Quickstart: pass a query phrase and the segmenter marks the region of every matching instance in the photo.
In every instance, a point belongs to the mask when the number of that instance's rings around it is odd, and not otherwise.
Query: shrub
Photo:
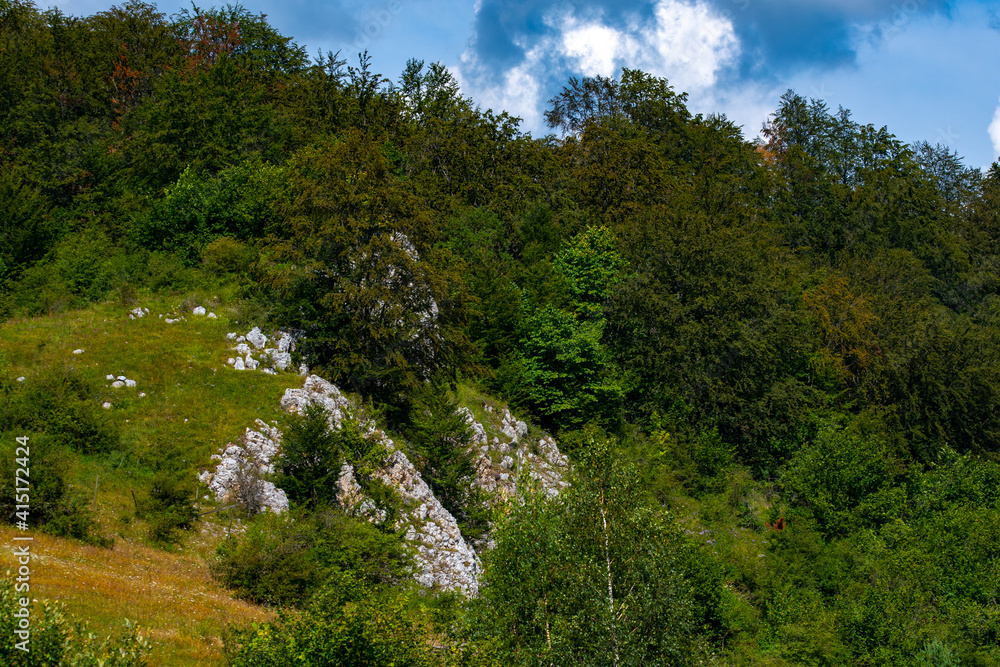
[[[145,667],[151,644],[141,633],[139,627],[128,619],[123,620],[123,627],[116,633],[101,639],[90,633],[86,623],[72,620],[67,615],[63,604],[46,601],[29,606],[31,621],[30,652],[26,652],[15,647],[19,639],[15,634],[16,620],[14,614],[20,607],[19,596],[8,571],[5,577],[0,577],[0,663],[8,667],[49,667],[57,665],[70,665],[74,667]],[[29,596],[31,590],[24,590],[19,595]]]
[[[471,449],[471,430],[461,413],[456,412],[458,404],[448,396],[446,385],[436,382],[419,387],[410,415],[410,422],[406,432],[413,462],[444,508],[453,514],[465,539],[476,540],[483,536],[489,525],[489,511],[482,493],[474,483],[475,470]]]
[[[370,667],[415,667],[432,664],[429,648],[421,636],[407,610],[408,595],[389,588],[371,586],[347,574],[339,574],[332,578],[313,599],[305,613],[296,616],[282,615],[277,622],[236,630],[230,636],[225,650],[231,667],[248,667],[262,665],[276,667],[306,664],[316,667],[356,665]]]
[[[66,448],[50,437],[42,434],[29,437],[28,444],[30,455],[30,506],[29,525],[55,535],[90,541],[96,540],[91,534],[93,520],[84,494],[71,492],[67,481],[69,458]],[[5,523],[14,524],[16,520],[15,469],[15,451],[16,443],[12,436],[4,438],[4,444],[0,450],[0,516]]]
[[[44,432],[52,438],[84,454],[105,452],[117,448],[120,442],[119,430],[105,411],[101,410],[95,398],[97,391],[96,385],[69,367],[53,367],[14,386],[0,400],[0,429],[25,432]]]
[[[194,506],[195,485],[185,476],[186,472],[179,472],[164,468],[155,473],[151,480],[148,500],[145,504],[144,513],[150,525],[150,537],[154,542],[171,543],[178,541],[178,530],[190,528],[198,514]]]
[[[277,515],[267,512],[260,514],[251,521],[244,535],[221,544],[211,565],[212,575],[238,597],[268,604],[301,605],[325,581],[338,573],[350,573],[353,578],[373,584],[395,584],[408,574],[411,562],[400,535],[383,531],[367,521],[350,517],[341,510],[327,508],[310,515],[301,510],[287,515]]]

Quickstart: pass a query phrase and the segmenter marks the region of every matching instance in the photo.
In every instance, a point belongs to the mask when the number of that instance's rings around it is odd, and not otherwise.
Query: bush
[[[230,667],[248,667],[262,665],[277,667],[306,664],[316,667],[364,666],[369,667],[416,667],[433,664],[428,644],[424,641],[407,609],[408,595],[389,588],[371,586],[347,574],[334,576],[313,599],[305,613],[296,616],[282,615],[277,622],[235,630],[228,639],[226,652]]]
[[[102,453],[119,447],[120,437],[117,426],[99,406],[95,399],[98,392],[96,385],[69,367],[47,369],[41,373],[13,386],[0,399],[0,429],[12,431],[45,433],[55,440],[83,454]]]
[[[175,543],[179,538],[177,531],[190,528],[198,515],[194,505],[195,485],[185,476],[185,472],[178,472],[168,469],[161,469],[152,476],[148,499],[142,512],[150,524],[150,537],[154,542],[165,543]]]
[[[52,667],[58,665],[69,665],[73,667],[144,667],[151,647],[149,641],[142,635],[138,626],[127,619],[117,633],[101,639],[90,633],[85,622],[71,620],[66,614],[64,604],[46,601],[29,606],[31,622],[30,651],[26,652],[15,647],[19,639],[14,631],[17,626],[14,614],[20,607],[18,595],[29,596],[30,590],[16,591],[9,570],[5,577],[0,578],[0,663],[8,667]]]
[[[246,273],[255,259],[255,253],[253,249],[239,240],[229,236],[221,236],[209,243],[202,252],[202,264],[207,272],[220,276]]]
[[[94,523],[84,494],[71,492],[66,480],[69,466],[69,454],[64,446],[47,435],[30,435],[28,442],[30,461],[30,513],[28,519],[29,526],[55,535],[94,542],[98,540],[90,533]],[[18,445],[14,439],[14,434],[3,436],[3,444],[0,448],[0,503],[0,516],[4,522],[12,525],[18,520],[15,484],[15,449]]]
[[[465,539],[476,540],[484,535],[489,525],[489,509],[482,493],[474,483],[475,471],[472,453],[471,429],[462,414],[456,412],[458,404],[448,396],[446,385],[436,382],[421,387],[416,393],[416,399],[410,413],[410,422],[406,432],[413,462],[444,508],[454,516]]]
[[[354,579],[372,584],[396,584],[409,573],[410,557],[399,535],[384,532],[367,521],[350,517],[340,510],[327,508],[310,515],[300,511],[281,516],[266,512],[254,518],[241,538],[228,540],[220,545],[211,567],[212,575],[238,597],[260,603],[288,605],[301,605],[325,581],[338,573],[350,573]]]
[[[376,438],[366,435],[357,421],[345,416],[338,427],[330,427],[326,410],[318,404],[310,404],[303,416],[291,415],[283,436],[282,449],[275,462],[276,485],[284,490],[292,503],[313,508],[329,505],[345,500],[337,495],[342,491],[337,483],[344,463],[350,465],[364,495],[375,503],[385,514],[381,522],[391,526],[397,502],[393,494],[372,473],[380,466],[386,454],[385,447]]]

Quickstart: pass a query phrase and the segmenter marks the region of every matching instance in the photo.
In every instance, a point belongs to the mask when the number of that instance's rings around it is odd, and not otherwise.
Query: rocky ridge
[[[357,406],[333,384],[315,375],[308,375],[301,389],[286,389],[280,404],[286,411],[301,413],[312,403],[324,408],[331,427],[338,428],[346,417],[362,419],[362,428],[368,438],[375,440],[387,451],[380,470],[374,475],[395,490],[403,502],[399,528],[405,528],[405,539],[415,548],[416,580],[423,585],[475,595],[478,589],[481,566],[476,550],[462,535],[455,519],[441,504],[404,451],[371,420],[364,420]],[[552,496],[569,486],[565,479],[568,462],[549,435],[533,436],[526,423],[516,419],[507,408],[498,409],[486,401],[483,406],[483,418],[480,422],[468,407],[458,408],[473,432],[472,445],[476,467],[475,483],[497,502],[506,497],[516,497],[523,483],[537,485]],[[221,502],[235,502],[241,494],[241,484],[253,479],[262,480],[261,507],[280,513],[289,507],[284,491],[261,479],[274,471],[272,461],[280,449],[281,432],[258,420],[257,430],[248,428],[241,443],[228,443],[222,453],[213,457],[219,461],[214,472],[206,471],[199,476]],[[345,464],[337,482],[343,502],[364,512],[378,512],[365,498],[350,465]],[[267,342],[258,337],[259,330],[253,330],[240,343],[264,350]],[[248,468],[256,473],[248,478]]]

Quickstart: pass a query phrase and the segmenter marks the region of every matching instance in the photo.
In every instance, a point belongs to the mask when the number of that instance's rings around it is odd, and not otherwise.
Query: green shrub
[[[276,622],[234,630],[228,638],[226,652],[230,667],[272,666],[277,667],[306,664],[316,667],[418,667],[432,664],[430,649],[408,613],[408,595],[389,588],[373,587],[347,574],[339,574],[332,578],[313,599],[305,613],[296,616],[281,615]]]
[[[96,400],[98,392],[97,385],[70,367],[52,367],[15,385],[0,398],[0,430],[42,432],[83,454],[99,453],[117,449],[120,444],[120,433],[118,428]]]
[[[408,574],[412,562],[399,534],[385,532],[367,521],[350,517],[341,510],[326,508],[310,515],[300,511],[285,515],[264,512],[253,519],[242,536],[225,541],[219,547],[211,567],[212,575],[238,597],[260,603],[291,605],[302,605],[329,577],[349,572],[354,579],[375,584],[397,584]]]
[[[247,272],[255,258],[255,251],[242,241],[229,236],[220,236],[205,246],[202,252],[202,263],[206,271],[215,275],[243,274]]]
[[[93,520],[85,494],[71,491],[67,479],[70,462],[70,455],[66,448],[53,438],[42,434],[29,436],[28,442],[30,467],[29,487],[30,509],[28,523],[32,530],[36,528],[55,535],[89,541],[97,540],[92,534]],[[16,463],[14,434],[5,434],[0,449],[0,505],[0,516],[5,523],[14,524],[17,520],[15,481]]]
[[[463,535],[470,540],[477,540],[484,535],[489,525],[489,510],[484,495],[474,483],[475,469],[471,448],[472,433],[469,425],[461,414],[457,413],[458,404],[448,396],[447,388],[443,383],[434,382],[422,386],[417,391],[406,434],[410,447],[411,459],[444,508],[454,516]]]
[[[180,470],[164,468],[156,472],[151,479],[148,499],[144,505],[142,511],[150,526],[150,537],[155,543],[174,543],[179,539],[178,530],[191,528],[197,516],[197,511],[194,506],[194,498],[196,490],[192,475],[185,469]]]
[[[123,620],[123,627],[116,633],[100,639],[90,632],[85,622],[72,620],[66,615],[64,604],[46,601],[28,606],[31,621],[30,650],[26,652],[16,647],[20,639],[14,632],[17,627],[16,611],[21,608],[19,596],[30,596],[30,590],[17,592],[9,570],[5,577],[0,578],[0,663],[7,667],[146,667],[151,645],[136,624],[127,619]]]

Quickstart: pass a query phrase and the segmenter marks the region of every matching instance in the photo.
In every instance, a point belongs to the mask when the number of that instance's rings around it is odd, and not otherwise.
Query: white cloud
[[[541,129],[543,94],[551,93],[542,89],[553,74],[553,63],[571,63],[569,74],[612,76],[622,67],[636,68],[667,79],[676,90],[695,93],[705,92],[715,84],[720,70],[735,62],[740,46],[731,21],[714,10],[703,0],[657,0],[652,20],[641,24],[637,18],[619,28],[604,22],[602,15],[589,12],[586,18],[563,12],[551,14],[545,20],[555,35],[540,38],[530,48],[520,64],[503,72],[490,84],[482,73],[486,70],[470,48],[462,57],[460,81],[463,85],[463,94],[470,95],[484,107],[506,110],[523,118],[525,128],[537,132]]]
[[[732,22],[717,13],[706,4],[689,3],[678,0],[660,0],[655,11],[656,22],[642,29],[637,65],[645,67],[651,73],[668,78],[677,90],[685,91],[707,88],[715,84],[718,71],[735,62],[739,52],[739,44]]]
[[[991,123],[988,128],[989,135],[991,139],[993,147],[994,155],[1000,155],[1000,106],[998,106],[995,112]]]
[[[463,54],[460,67],[450,69],[459,83],[463,95],[472,97],[479,106],[485,109],[491,109],[497,113],[504,111],[522,118],[524,127],[531,129],[541,128],[541,88],[539,80],[539,73],[545,50],[539,46],[527,52],[524,62],[502,74],[502,80],[496,85],[483,85],[482,66],[468,50]]]
[[[577,26],[571,17],[564,22],[561,48],[565,55],[575,60],[581,73],[587,77],[601,76],[610,77],[615,73],[626,36],[614,28],[596,23]]]

